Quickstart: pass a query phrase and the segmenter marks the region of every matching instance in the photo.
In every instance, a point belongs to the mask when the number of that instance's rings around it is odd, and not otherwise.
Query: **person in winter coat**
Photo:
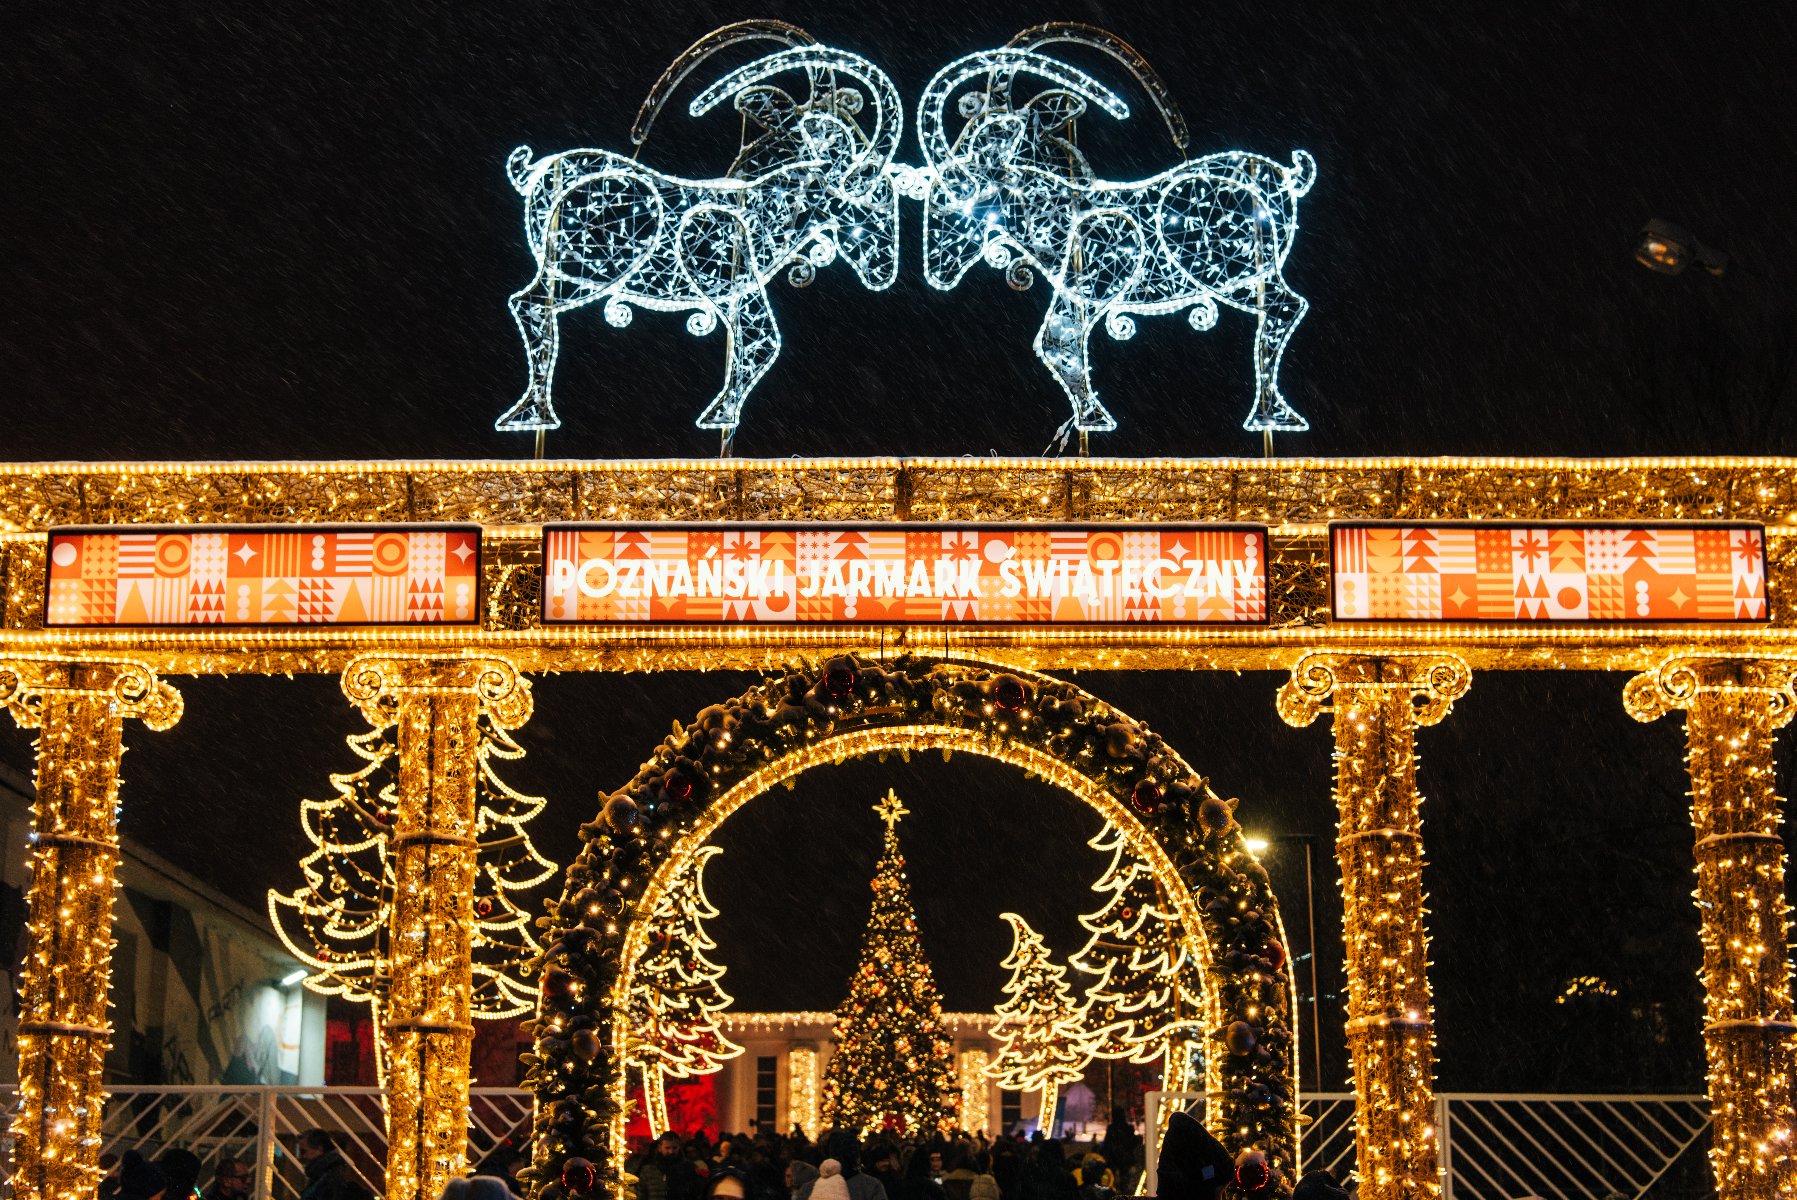
[[[798,1200],[802,1192],[808,1195],[820,1175],[819,1168],[801,1159],[794,1158],[786,1167],[787,1194],[794,1200]]]
[[[639,1200],[698,1200],[704,1186],[691,1159],[686,1155],[679,1135],[669,1130],[656,1141],[651,1152],[640,1157],[628,1168],[638,1179],[636,1194]]]
[[[1021,1200],[1079,1200],[1078,1187],[1064,1159],[1062,1144],[1056,1139],[1045,1139],[1035,1145],[1035,1160],[1023,1169],[1020,1190]]]
[[[168,1183],[161,1171],[136,1150],[125,1151],[119,1166],[119,1185],[116,1195],[118,1200],[154,1200],[165,1195]]]
[[[322,1129],[311,1129],[301,1134],[296,1145],[296,1156],[304,1167],[307,1181],[299,1200],[372,1200],[372,1193],[357,1177],[337,1147],[333,1135]]]
[[[949,1200],[1000,1200],[1000,1190],[996,1180],[990,1172],[990,1156],[984,1152],[970,1154],[965,1148],[957,1147],[950,1155],[947,1164],[949,1168],[942,1185]]]
[[[932,1152],[939,1152],[934,1145],[919,1145],[913,1149],[905,1168],[903,1176],[892,1193],[892,1200],[949,1200],[943,1187],[932,1178],[931,1166]]]

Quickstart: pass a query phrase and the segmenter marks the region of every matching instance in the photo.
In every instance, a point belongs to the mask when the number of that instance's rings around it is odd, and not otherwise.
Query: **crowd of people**
[[[635,1200],[1108,1200],[1135,1195],[1144,1165],[1142,1137],[1117,1109],[1103,1139],[1095,1144],[1066,1143],[1038,1132],[988,1138],[982,1133],[911,1139],[876,1136],[863,1143],[852,1133],[834,1131],[814,1141],[800,1133],[705,1136],[668,1133],[633,1154],[626,1169],[636,1177]],[[1184,1117],[1162,1149],[1158,1194],[1165,1200],[1208,1200],[1232,1183],[1245,1195],[1265,1194],[1196,1122]],[[1308,1174],[1292,1192],[1294,1200],[1346,1200],[1347,1194],[1327,1171]]]
[[[812,1141],[801,1132],[686,1137],[670,1132],[636,1150],[625,1167],[635,1178],[635,1200],[1109,1200],[1134,1195],[1144,1164],[1142,1138],[1118,1109],[1101,1142],[1068,1144],[1040,1133],[987,1136],[963,1133],[922,1139],[876,1136],[863,1143],[855,1134],[836,1130]],[[232,1157],[218,1159],[207,1187],[200,1185],[201,1159],[186,1149],[168,1149],[153,1161],[134,1150],[108,1162],[98,1200],[246,1200],[252,1193],[252,1165]],[[1157,1193],[1164,1200],[1211,1200],[1228,1184],[1250,1197],[1277,1191],[1249,1175],[1194,1120],[1180,1115],[1162,1145]],[[374,1200],[329,1131],[311,1130],[297,1137],[293,1150],[307,1177],[299,1200]],[[512,1200],[524,1192],[515,1175],[527,1163],[522,1154],[509,1152],[481,1165],[489,1173],[452,1181],[440,1200]],[[1293,1200],[1346,1200],[1347,1194],[1327,1172],[1312,1172],[1292,1192]]]

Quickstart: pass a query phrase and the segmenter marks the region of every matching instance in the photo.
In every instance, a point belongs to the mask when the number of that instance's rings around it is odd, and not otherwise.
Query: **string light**
[[[948,1130],[952,1123],[955,1084],[951,1038],[941,1026],[941,996],[921,943],[897,832],[897,823],[910,812],[892,790],[872,808],[885,824],[882,853],[871,881],[873,899],[859,957],[833,1026],[833,1052],[824,1072],[821,1119],[831,1127],[864,1133],[876,1128],[914,1137]]]
[[[815,767],[867,756],[962,750],[1009,763],[1082,799],[1131,839],[1131,852],[1148,863],[1187,928],[1206,984],[1204,1026],[1212,1031],[1242,1027],[1239,1051],[1204,1056],[1202,1084],[1212,1131],[1234,1148],[1263,1150],[1279,1170],[1296,1167],[1297,1135],[1292,981],[1282,961],[1284,936],[1266,874],[1242,848],[1231,810],[1158,736],[1063,680],[969,664],[904,659],[882,664],[843,656],[810,668],[792,668],[671,735],[627,787],[612,795],[573,866],[545,937],[544,988],[526,1084],[537,1092],[533,1178],[553,1182],[572,1158],[591,1162],[606,1187],[618,1181],[626,1144],[628,1035],[612,1015],[628,1007],[649,924],[635,914],[652,912],[683,865],[741,805]],[[587,897],[608,897],[622,915],[589,917]],[[1225,925],[1216,912],[1225,907],[1250,916]],[[1217,911],[1200,908],[1197,894],[1220,903]],[[1212,966],[1226,952],[1230,969]]]
[[[1624,690],[1625,707],[1636,720],[1652,721],[1677,708],[1685,713],[1692,806],[1706,1014],[1705,1037],[1712,1122],[1711,1159],[1719,1196],[1727,1200],[1765,1200],[1797,1194],[1797,1156],[1793,1147],[1792,1088],[1797,1076],[1797,1017],[1793,1010],[1781,800],[1776,792],[1775,735],[1797,712],[1797,657],[1721,660],[1674,656],[1629,681]]]
[[[118,775],[124,719],[138,717],[152,730],[167,730],[180,719],[180,695],[142,663],[125,660],[44,661],[0,656],[0,704],[22,728],[38,730],[25,954],[18,982],[18,1101],[11,1127],[14,1154],[12,1192],[22,1200],[86,1200],[99,1186],[104,1061],[112,1032],[108,1012],[118,849]]]
[[[1136,316],[1186,311],[1191,328],[1207,331],[1217,323],[1219,304],[1255,315],[1254,400],[1244,429],[1303,431],[1309,424],[1287,404],[1278,387],[1279,359],[1309,304],[1283,280],[1282,269],[1297,233],[1297,202],[1315,182],[1316,161],[1300,149],[1289,166],[1256,154],[1229,151],[1190,159],[1144,180],[1120,182],[1099,178],[1077,146],[1076,121],[1090,105],[1121,121],[1130,115],[1126,103],[1092,77],[1034,48],[1028,33],[1021,44],[969,54],[938,71],[918,101],[917,125],[926,164],[907,173],[903,187],[924,201],[924,278],[937,289],[952,289],[977,261],[1002,271],[1013,288],[1026,291],[1039,271],[1052,287],[1047,312],[1033,347],[1073,403],[1068,427],[1084,432],[1117,427],[1091,384],[1088,338],[1100,321],[1115,341],[1134,337]],[[1143,76],[1153,76],[1137,52],[1103,31],[1068,27],[1059,38],[1105,50]],[[959,88],[982,79],[956,106],[965,121],[951,140],[944,120],[948,104]],[[1047,86],[1026,101],[1016,94],[1020,75]],[[1174,137],[1184,159],[1183,121]]]
[[[1187,1045],[1203,1033],[1204,982],[1197,970],[1197,958],[1172,906],[1166,901],[1151,869],[1130,851],[1129,840],[1122,831],[1107,825],[1087,844],[1112,858],[1092,890],[1107,897],[1100,909],[1079,918],[1090,937],[1069,959],[1071,967],[1092,978],[1085,989],[1084,1018],[1090,1039],[1089,1053],[1099,1059],[1122,1059],[1141,1064],[1163,1061],[1163,1088],[1183,1091]]]
[[[990,1082],[988,1072],[991,1060],[990,1052],[981,1047],[970,1047],[960,1051],[957,1057],[957,1070],[959,1082],[959,1100],[956,1111],[962,1131],[978,1134],[990,1126]]]
[[[1055,1107],[1059,1086],[1079,1080],[1093,1055],[1081,1008],[1075,1002],[1066,981],[1066,967],[1053,961],[1042,937],[1019,914],[1007,912],[1000,917],[1011,925],[1014,945],[1000,966],[1013,972],[1004,986],[1005,999],[998,1007],[999,1022],[992,1033],[1002,1047],[986,1071],[1001,1087],[1022,1091],[1041,1091],[1039,1125],[1047,1136],[1053,1136]]]
[[[389,951],[395,883],[392,843],[398,812],[398,749],[392,724],[345,738],[350,750],[366,764],[355,772],[332,774],[333,796],[301,802],[301,824],[313,848],[299,863],[306,882],[289,894],[270,889],[267,900],[271,925],[291,953],[309,968],[304,985],[314,992],[368,1005],[377,1029],[382,1027],[391,969]],[[479,716],[477,802],[473,834],[476,853],[470,946],[471,1014],[475,1019],[505,1019],[530,1011],[538,991],[525,965],[542,953],[518,895],[544,882],[557,868],[537,851],[525,827],[546,805],[546,800],[517,792],[498,775],[495,763],[522,759],[524,749],[486,713]],[[384,1041],[376,1044],[377,1075],[385,1086],[387,1065]]]
[[[1279,716],[1292,726],[1305,727],[1324,711],[1331,711],[1335,748],[1335,795],[1338,811],[1337,855],[1341,865],[1348,992],[1347,1034],[1354,1078],[1358,1173],[1366,1200],[1438,1196],[1441,1189],[1434,1118],[1434,1051],[1422,877],[1421,798],[1416,785],[1415,726],[1438,724],[1471,684],[1471,672],[1464,660],[1451,655],[1390,651],[1376,655],[1310,654],[1301,659],[1276,697]]]
[[[374,654],[353,660],[342,677],[343,692],[376,730],[393,729],[399,769],[389,849],[392,875],[385,1038],[389,1067],[387,1101],[387,1197],[432,1200],[466,1167],[474,981],[473,948],[478,916],[475,903],[483,822],[481,732],[484,725],[496,731],[511,731],[529,719],[532,705],[529,682],[505,659],[477,654],[441,657]]]
[[[821,1132],[820,1117],[820,1098],[818,1074],[818,1052],[815,1046],[807,1044],[795,1044],[789,1048],[787,1058],[789,1123],[807,1138],[815,1138]]]
[[[525,236],[537,263],[537,276],[509,300],[524,343],[530,375],[526,393],[495,425],[503,431],[559,428],[551,393],[559,342],[558,314],[601,300],[608,324],[623,329],[633,318],[631,305],[659,311],[690,311],[685,328],[696,337],[724,328],[727,359],[724,387],[695,422],[700,428],[734,431],[750,393],[778,356],[782,345],[765,286],[783,270],[793,287],[803,287],[840,255],[873,291],[891,286],[898,269],[898,202],[888,171],[903,125],[902,103],[887,74],[859,55],[813,43],[775,52],[726,75],[693,99],[688,112],[697,118],[733,97],[740,112],[762,130],[725,177],[693,182],[646,167],[631,156],[584,148],[533,160],[529,146],[515,149],[507,162],[508,176],[525,202]],[[766,81],[794,71],[803,73],[811,88],[800,101]],[[855,115],[870,107],[873,129],[864,132]],[[861,83],[867,94],[837,82]]]
[[[744,1052],[721,1032],[720,1015],[734,1000],[720,985],[726,969],[704,957],[717,946],[704,924],[719,914],[706,895],[702,876],[706,865],[722,848],[706,845],[693,854],[664,891],[649,919],[651,931],[643,956],[634,964],[637,981],[626,1016],[630,1026],[629,1044],[634,1048],[627,1065],[641,1073],[652,1132],[657,1135],[668,1129],[664,1080],[713,1074],[724,1062]]]

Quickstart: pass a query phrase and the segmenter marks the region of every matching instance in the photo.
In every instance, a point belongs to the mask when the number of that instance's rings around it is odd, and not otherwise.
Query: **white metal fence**
[[[1651,1200],[1674,1165],[1696,1153],[1710,1122],[1704,1097],[1685,1095],[1613,1096],[1447,1094],[1437,1096],[1436,1124],[1441,1141],[1445,1200],[1500,1200],[1528,1196],[1599,1200],[1614,1196]],[[255,1200],[296,1200],[304,1184],[304,1172],[291,1154],[294,1138],[305,1129],[322,1128],[338,1134],[346,1157],[378,1195],[386,1147],[381,1091],[373,1088],[112,1085],[103,1122],[104,1153],[120,1154],[133,1147],[153,1158],[171,1147],[187,1148],[202,1159],[202,1186],[226,1156],[251,1164],[256,1181]],[[1303,1170],[1323,1168],[1345,1180],[1354,1167],[1353,1097],[1342,1092],[1304,1096]],[[470,1162],[478,1165],[523,1143],[528,1134],[532,1095],[516,1089],[476,1088],[471,1092]],[[0,1129],[0,1162],[11,1162],[9,1136]],[[9,1118],[15,1097],[0,1088],[0,1099]],[[10,1181],[0,1181],[0,1196],[11,1196]]]
[[[345,1158],[376,1195],[381,1195],[387,1142],[380,1088],[111,1085],[103,1120],[103,1153],[120,1154],[134,1148],[153,1159],[175,1146],[190,1150],[202,1160],[200,1186],[207,1186],[219,1162],[229,1156],[252,1166],[255,1181],[254,1200],[296,1200],[305,1184],[304,1172],[292,1153],[297,1134],[316,1127],[336,1133]],[[528,1138],[532,1094],[514,1089],[474,1088],[471,1093],[469,1160],[478,1165]],[[0,1131],[1,1161],[11,1168],[10,1135]],[[9,1117],[15,1100],[12,1093],[2,1094]],[[10,1178],[0,1185],[0,1196],[11,1196]]]
[[[1575,1200],[1653,1197],[1674,1166],[1694,1154],[1709,1125],[1708,1102],[1700,1095],[1505,1095],[1448,1093],[1437,1095],[1435,1124],[1440,1140],[1444,1200],[1508,1200],[1515,1197],[1539,1196]],[[1326,1169],[1344,1181],[1355,1168],[1354,1096],[1346,1093],[1322,1093],[1303,1096],[1302,1170]]]

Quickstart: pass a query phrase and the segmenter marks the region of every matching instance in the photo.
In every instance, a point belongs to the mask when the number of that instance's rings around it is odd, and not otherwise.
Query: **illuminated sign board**
[[[908,623],[1108,625],[1113,624],[1261,624],[1267,620],[1266,530],[1262,527],[1205,525],[1106,526],[883,524],[585,524],[545,526],[543,616],[545,624],[612,623],[838,624]]]
[[[1344,523],[1330,526],[1332,614],[1336,621],[1718,623],[1767,621],[1765,530],[1754,524],[1455,524]]]
[[[116,626],[138,627],[471,624],[478,621],[480,528],[466,525],[246,526],[92,527],[54,530],[49,534],[45,621],[51,627]]]

